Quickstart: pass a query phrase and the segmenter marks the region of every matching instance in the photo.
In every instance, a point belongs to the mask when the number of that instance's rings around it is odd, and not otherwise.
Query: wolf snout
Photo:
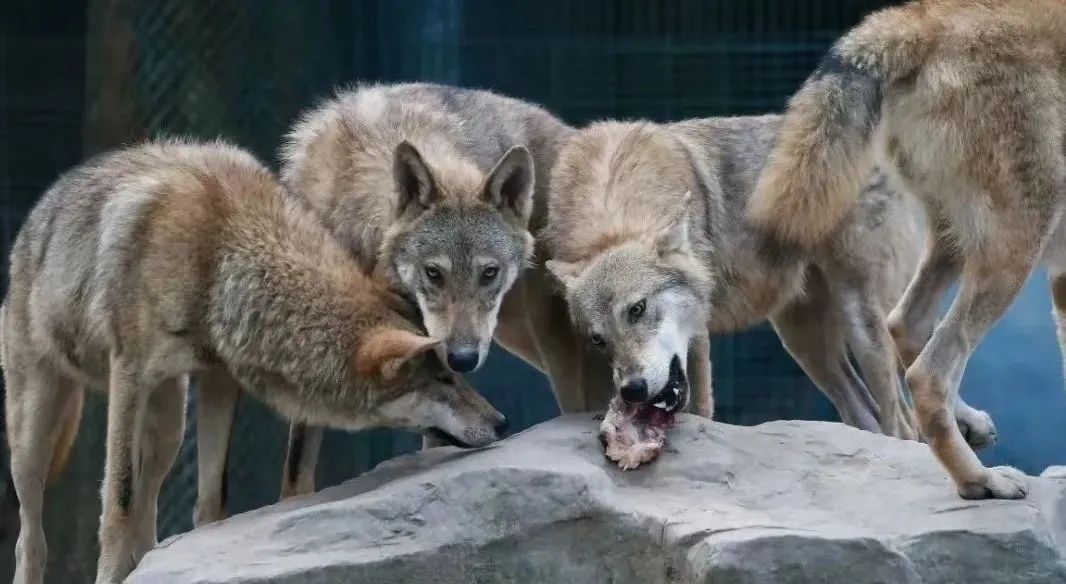
[[[620,395],[624,401],[631,403],[640,403],[648,400],[648,384],[646,379],[642,377],[630,377],[623,381],[619,389]]]
[[[448,367],[456,373],[467,373],[476,369],[479,363],[480,357],[477,345],[473,344],[462,344],[464,345],[449,346],[446,357]]]
[[[478,428],[468,428],[464,435],[465,448],[480,448],[488,445],[503,438],[510,427],[509,421],[501,414],[497,413],[494,422],[490,422],[486,425]]]

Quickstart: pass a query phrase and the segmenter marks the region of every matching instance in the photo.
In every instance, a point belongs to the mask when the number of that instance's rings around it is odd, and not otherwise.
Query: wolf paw
[[[920,437],[912,417],[907,414],[907,412],[900,410],[897,414],[895,422],[895,426],[890,435],[903,440],[919,441]]]
[[[978,450],[992,445],[997,442],[997,431],[992,419],[988,413],[980,410],[971,410],[965,413],[958,412],[957,423],[964,438],[973,450]]]
[[[1026,497],[1028,493],[1027,476],[1013,467],[1001,466],[986,469],[981,479],[977,481],[970,482],[960,486],[959,491],[960,496],[965,499],[1021,499]]]
[[[1041,478],[1062,479],[1066,479],[1066,466],[1050,466],[1044,470],[1041,474]]]

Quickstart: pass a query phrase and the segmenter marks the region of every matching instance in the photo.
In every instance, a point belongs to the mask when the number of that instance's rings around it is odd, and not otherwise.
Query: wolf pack
[[[769,322],[790,354],[850,426],[928,444],[964,499],[1026,497],[1026,477],[1014,468],[986,468],[973,451],[997,440],[992,419],[963,401],[958,387],[969,356],[1039,263],[1047,266],[1060,341],[1066,341],[1066,230],[1059,222],[1066,202],[1066,5],[1060,0],[921,0],[874,13],[836,42],[780,115],[694,119],[675,122],[603,121],[575,129],[534,104],[484,91],[424,83],[360,85],[317,104],[298,119],[284,140],[278,176],[245,150],[224,141],[161,139],[100,155],[61,175],[30,212],[10,252],[10,286],[0,311],[0,336],[12,478],[20,504],[15,583],[43,583],[47,552],[42,520],[45,486],[62,471],[78,429],[86,387],[107,391],[107,431],[97,583],[121,582],[156,543],[157,498],[182,440],[189,380],[196,379],[198,470],[196,526],[224,519],[227,449],[239,393],[253,395],[291,422],[282,496],[310,493],[324,428],[398,427],[423,432],[426,446],[481,447],[505,436],[507,422],[462,376],[482,366],[493,341],[548,376],[561,412],[606,410],[599,433],[608,463],[631,470],[658,457],[677,412],[713,415],[710,337]],[[943,295],[958,281],[958,290],[945,316],[938,317]]]

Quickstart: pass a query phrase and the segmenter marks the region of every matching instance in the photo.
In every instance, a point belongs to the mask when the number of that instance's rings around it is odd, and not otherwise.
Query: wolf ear
[[[484,200],[501,211],[513,214],[523,226],[527,224],[531,213],[534,184],[534,162],[528,150],[523,146],[514,146],[506,152],[489,173],[484,186],[482,196]]]
[[[544,265],[552,275],[567,288],[571,287],[584,270],[585,265],[581,262],[569,262],[558,260],[548,260]]]
[[[440,198],[440,194],[436,182],[430,169],[416,148],[410,142],[404,141],[395,147],[393,163],[393,175],[398,197],[396,209],[396,216],[403,215],[414,203],[426,209]]]
[[[679,203],[678,208],[664,227],[655,235],[654,240],[656,248],[660,254],[666,254],[678,252],[685,252],[689,250],[688,227],[688,207],[692,197],[690,192],[686,192]]]
[[[420,335],[403,329],[382,328],[369,333],[357,353],[356,362],[359,373],[371,377],[380,377],[386,380],[394,379],[402,366],[415,357],[434,347],[440,340]]]

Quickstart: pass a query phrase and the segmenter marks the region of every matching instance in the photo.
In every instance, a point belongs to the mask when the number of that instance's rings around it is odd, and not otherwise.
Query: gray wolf
[[[544,255],[530,235],[544,224],[549,170],[563,141],[574,131],[538,106],[484,91],[429,84],[366,85],[340,93],[304,114],[290,132],[282,152],[282,177],[290,192],[305,201],[367,270],[375,271],[417,306],[429,335],[445,339],[439,356],[454,372],[472,372],[482,364],[493,339],[549,376],[563,412],[606,406],[607,396],[589,397],[590,392],[610,386],[605,372],[596,384],[584,381],[596,371],[574,357],[583,346],[567,325],[565,304],[543,268]],[[282,495],[302,493],[313,489],[313,470],[321,435],[317,430],[293,427]]]
[[[915,268],[923,235],[920,210],[874,174],[864,188],[855,185],[859,205],[825,244],[800,253],[786,250],[744,222],[746,203],[781,122],[779,116],[695,119],[666,125],[647,122],[600,122],[583,129],[567,142],[553,171],[547,228],[541,234],[553,257],[547,265],[564,285],[573,322],[609,359],[618,393],[627,402],[672,413],[686,405],[692,367],[709,367],[702,345],[693,355],[693,339],[745,329],[768,318],[787,349],[850,425],[905,438],[915,438],[909,405],[900,398],[901,387],[893,345],[885,319]],[[974,427],[974,438],[986,441],[989,429]],[[637,407],[630,415],[654,415]],[[710,371],[700,373],[709,389]],[[984,419],[974,410],[975,427]],[[862,377],[853,369],[851,358],[858,364]]]
[[[351,429],[373,426],[396,426],[438,433],[473,446],[495,441],[502,418],[485,400],[441,366],[431,352],[439,341],[421,334],[408,305],[368,278],[311,214],[288,198],[270,172],[247,153],[226,144],[165,141],[105,154],[63,175],[43,196],[22,227],[11,252],[10,287],[0,311],[0,353],[7,390],[6,406],[12,477],[21,506],[15,583],[40,583],[47,553],[41,518],[45,483],[60,472],[76,435],[85,387],[107,388],[108,420],[97,582],[120,582],[156,541],[156,505],[160,487],[181,442],[188,375],[202,373],[199,390],[205,397],[200,432],[200,513],[218,507],[232,412],[232,397],[239,386],[291,419]]]
[[[1012,468],[984,468],[951,420],[963,371],[973,349],[1010,304],[1038,261],[1048,265],[1061,339],[1066,296],[1066,237],[1060,224],[1066,186],[1066,4],[1056,0],[918,1],[874,13],[835,43],[821,66],[791,99],[778,140],[749,204],[748,217],[771,237],[785,244],[810,249],[830,239],[855,206],[855,186],[876,162],[925,206],[931,233],[918,272],[889,316],[890,327],[904,365],[921,432],[964,498],[1022,498],[1027,492],[1023,476]],[[947,314],[937,324],[938,300],[957,278],[961,286]]]

